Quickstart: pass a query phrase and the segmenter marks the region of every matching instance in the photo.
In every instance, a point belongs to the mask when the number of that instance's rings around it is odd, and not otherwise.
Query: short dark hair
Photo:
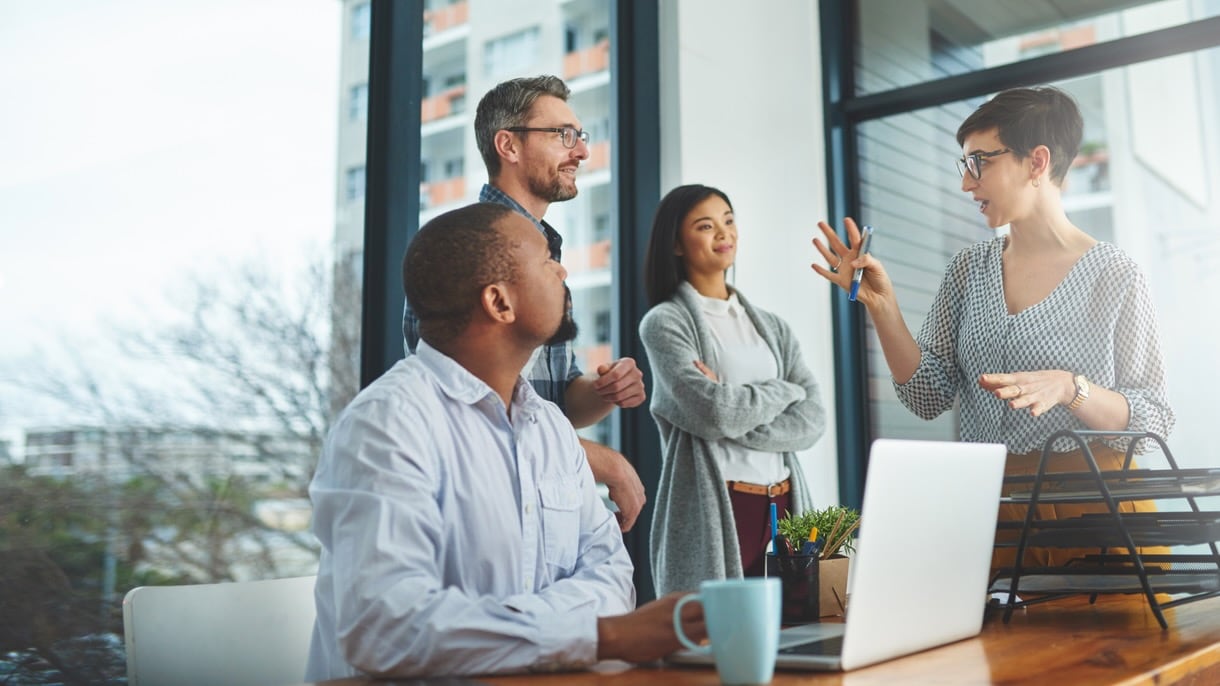
[[[1083,133],[1083,122],[1078,106],[1071,96],[1057,88],[1045,86],[1030,88],[1017,88],[1003,91],[977,108],[958,128],[957,141],[960,147],[969,134],[996,128],[1000,139],[1019,158],[1025,158],[1037,145],[1046,145],[1051,153],[1051,178],[1057,185],[1061,185],[1078,151]]]
[[[420,229],[408,246],[403,262],[403,284],[406,297],[418,319],[420,337],[435,347],[448,343],[465,331],[483,288],[493,283],[514,281],[516,276],[515,252],[512,243],[497,227],[513,209],[496,203],[478,203],[440,214]]]
[[[571,91],[562,80],[551,74],[542,76],[517,78],[500,83],[483,96],[477,107],[474,125],[477,147],[484,161],[489,177],[493,179],[500,173],[501,162],[495,147],[494,139],[497,131],[507,128],[525,125],[532,107],[539,97],[547,95],[567,101]]]
[[[732,211],[732,204],[727,195],[719,189],[699,184],[678,186],[667,193],[658,206],[654,218],[644,265],[645,288],[650,307],[654,306],[671,298],[682,281],[686,279],[686,270],[682,257],[675,254],[683,221],[694,207],[712,195],[720,196]]]

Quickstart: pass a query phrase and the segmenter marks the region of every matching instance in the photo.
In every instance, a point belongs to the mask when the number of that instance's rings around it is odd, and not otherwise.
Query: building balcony
[[[439,94],[424,99],[421,104],[421,122],[428,122],[438,120],[464,111],[467,86],[463,84],[451,88]]]
[[[463,1],[435,10],[424,10],[424,36],[441,33],[449,29],[467,24],[469,19],[468,14],[469,2]]]
[[[571,274],[577,274],[591,271],[608,269],[611,261],[611,245],[610,240],[603,240],[588,245],[565,247],[563,251],[562,265]]]
[[[460,201],[465,197],[465,177],[459,176],[439,181],[420,184],[420,198],[421,210],[433,208]]]
[[[591,47],[569,53],[564,57],[563,71],[565,80],[569,80],[583,75],[607,70],[609,66],[609,54],[610,44],[608,39],[604,39]]]
[[[610,165],[610,141],[599,141],[588,145],[589,157],[581,164],[580,169],[583,172],[592,172],[604,169],[608,169]]]
[[[1044,54],[1049,52],[1066,51],[1097,43],[1095,25],[1083,25],[1078,27],[1048,30],[1027,35],[1021,38],[1018,45],[1021,55]]]
[[[583,367],[586,372],[595,371],[600,365],[612,362],[613,355],[610,343],[605,343],[588,346],[578,346],[575,350],[576,354],[583,357]]]

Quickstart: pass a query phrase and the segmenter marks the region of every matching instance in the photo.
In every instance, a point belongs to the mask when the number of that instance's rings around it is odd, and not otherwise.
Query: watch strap
[[[1073,378],[1074,384],[1076,388],[1076,395],[1067,407],[1070,411],[1078,408],[1089,398],[1090,390],[1090,386],[1086,377],[1082,374],[1076,374]]]

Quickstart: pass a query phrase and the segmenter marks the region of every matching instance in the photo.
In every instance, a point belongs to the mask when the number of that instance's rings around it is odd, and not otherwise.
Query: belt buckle
[[[777,496],[782,494],[781,489],[781,483],[775,483],[767,485],[766,489],[768,498],[773,498]]]

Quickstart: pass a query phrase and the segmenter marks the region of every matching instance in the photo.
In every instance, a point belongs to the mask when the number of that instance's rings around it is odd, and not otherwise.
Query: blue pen
[[[868,254],[870,247],[871,239],[874,231],[871,226],[865,225],[862,230],[862,239],[858,255],[858,257]],[[856,300],[863,276],[864,268],[857,268],[854,272],[850,291],[849,300],[854,302]]]
[[[772,549],[774,555],[779,556],[780,554],[780,550],[778,538],[778,527],[777,504],[773,502],[770,505],[771,530],[772,536]]]

